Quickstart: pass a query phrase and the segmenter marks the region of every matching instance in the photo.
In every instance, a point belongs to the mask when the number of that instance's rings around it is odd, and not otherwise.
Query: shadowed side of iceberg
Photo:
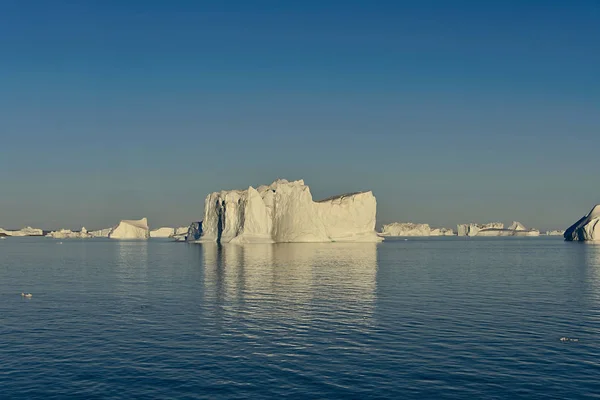
[[[600,241],[600,204],[596,204],[589,213],[581,218],[567,229],[564,234],[564,239],[567,241]]]

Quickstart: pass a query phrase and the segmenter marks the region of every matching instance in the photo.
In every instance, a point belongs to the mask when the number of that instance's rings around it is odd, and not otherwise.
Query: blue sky
[[[99,228],[113,225],[120,219],[147,216],[151,225],[184,225],[202,217],[204,196],[212,191],[269,183],[279,177],[305,180],[317,199],[341,192],[370,189],[378,196],[378,222],[409,221],[451,226],[460,222],[517,221],[539,228],[564,228],[599,202],[600,140],[600,2],[594,1],[222,1],[4,1],[0,3],[0,227],[40,226],[44,228],[77,227]]]

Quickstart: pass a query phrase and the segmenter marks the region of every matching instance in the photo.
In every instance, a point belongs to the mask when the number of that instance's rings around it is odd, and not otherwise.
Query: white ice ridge
[[[396,223],[387,224],[382,227],[381,235],[386,236],[453,236],[454,234],[453,229],[441,228],[431,228],[428,224],[406,223],[394,222]]]
[[[584,216],[571,226],[564,232],[564,239],[568,241],[600,241],[600,204],[596,204],[593,208],[586,216]]]
[[[43,230],[38,228],[27,227],[20,230],[11,231],[9,230],[5,230],[0,228],[0,233],[4,233],[7,236],[19,237],[30,236],[43,236]]]
[[[110,233],[113,228],[104,228],[106,229],[102,229],[93,231],[89,231],[88,234],[92,237],[97,237],[108,238],[108,237]]]
[[[108,236],[109,238],[116,239],[148,239],[150,235],[147,218],[143,218],[139,220],[122,220],[116,227],[112,228]]]
[[[483,225],[471,224],[458,225],[459,235],[462,236],[539,236],[540,232],[535,229],[527,229],[522,223],[515,221],[506,229],[504,229],[504,224],[500,223],[492,223]]]
[[[467,224],[461,224],[457,225],[458,236],[475,236],[480,230],[485,229],[503,229],[505,224],[498,222],[491,222],[493,223],[481,224],[477,224],[473,223]]]
[[[155,238],[169,238],[173,236],[175,232],[174,228],[165,227],[161,227],[161,228],[154,230],[150,231],[150,237]]]
[[[47,234],[46,237],[61,239],[72,238],[88,238],[92,237],[88,232],[85,227],[82,227],[80,231],[73,231],[66,229],[62,229],[57,231],[53,231]]]
[[[250,187],[246,190],[235,190],[216,192],[207,196],[205,203],[204,219],[202,223],[200,241],[228,243],[228,242],[241,243],[258,242],[267,243],[290,242],[330,242],[335,241],[374,242],[382,240],[375,233],[376,211],[376,200],[371,191],[346,194],[314,202],[308,186],[301,180],[290,182],[282,179],[276,181],[269,186],[264,185],[257,188]]]

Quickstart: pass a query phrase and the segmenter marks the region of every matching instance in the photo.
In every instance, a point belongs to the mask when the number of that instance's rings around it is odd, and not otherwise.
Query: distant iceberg
[[[474,236],[483,237],[506,236],[539,236],[540,232],[535,229],[528,229],[522,224],[520,222],[514,221],[506,230],[503,223],[492,223],[480,225],[481,224],[468,224],[458,225],[459,236]]]
[[[165,227],[161,227],[161,228],[154,230],[150,231],[150,237],[153,238],[169,238],[173,236],[175,232],[174,228]]]
[[[58,239],[62,239],[75,238],[79,239],[90,238],[92,237],[88,232],[85,227],[82,227],[80,231],[73,231],[66,229],[62,229],[57,231],[53,231],[47,234],[46,237]]]
[[[458,236],[476,236],[479,231],[483,229],[503,229],[505,224],[498,222],[491,222],[493,223],[481,224],[477,224],[473,223],[467,224],[461,224],[457,225]]]
[[[2,233],[6,235],[7,236],[19,237],[34,236],[42,236],[44,235],[43,230],[38,228],[27,227],[20,230],[11,231],[9,230],[5,230],[0,228],[0,233]]]
[[[93,231],[89,231],[88,233],[91,237],[98,238],[108,238],[109,235],[113,228],[104,228],[106,229],[102,229]]]
[[[387,224],[382,227],[381,236],[398,236],[402,237],[409,236],[453,236],[454,234],[453,229],[439,228],[432,229],[429,224],[407,223],[394,222],[396,223]]]
[[[108,235],[109,238],[114,239],[148,239],[150,236],[150,231],[148,225],[147,218],[143,218],[139,220],[122,220],[117,226],[112,229]]]
[[[309,187],[301,180],[291,182],[281,179],[268,186],[264,185],[257,188],[250,187],[246,190],[233,190],[217,192],[208,195],[205,202],[205,208],[200,241],[228,243],[243,243],[256,242],[267,243],[290,242],[330,242],[335,241],[358,242],[376,242],[382,240],[375,232],[376,200],[371,191],[345,194],[314,202]]]
[[[567,241],[600,241],[600,204],[594,206],[592,210],[567,229],[564,233],[564,239]]]
[[[548,236],[563,236],[565,231],[561,230],[549,230],[548,232],[547,230],[545,234]]]

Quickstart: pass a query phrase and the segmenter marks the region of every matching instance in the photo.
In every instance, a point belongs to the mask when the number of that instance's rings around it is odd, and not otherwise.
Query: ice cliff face
[[[161,227],[161,228],[151,231],[150,232],[150,237],[153,238],[168,238],[173,236],[175,232],[174,228],[165,227]]]
[[[354,193],[332,197],[318,202],[313,201],[309,187],[302,180],[291,182],[279,180],[268,186],[261,186],[257,189],[250,187],[246,190],[236,190],[216,192],[208,195],[205,202],[204,219],[202,223],[200,241],[245,243],[254,242],[270,243],[285,242],[375,241],[382,240],[375,234],[376,200],[371,192]]]
[[[382,227],[381,235],[386,236],[453,236],[454,234],[453,229],[439,228],[432,229],[428,224],[402,223],[395,222],[397,223],[387,224]]]
[[[600,204],[594,206],[592,210],[587,215],[583,217],[567,229],[564,233],[564,239],[567,241],[600,241]]]
[[[505,224],[498,222],[491,222],[493,223],[481,224],[473,224],[475,223],[457,225],[458,236],[473,236],[477,235],[480,230],[485,229],[503,229]]]
[[[116,227],[112,228],[108,236],[109,238],[116,239],[148,239],[150,235],[147,219],[145,218],[138,220],[122,220]]]

